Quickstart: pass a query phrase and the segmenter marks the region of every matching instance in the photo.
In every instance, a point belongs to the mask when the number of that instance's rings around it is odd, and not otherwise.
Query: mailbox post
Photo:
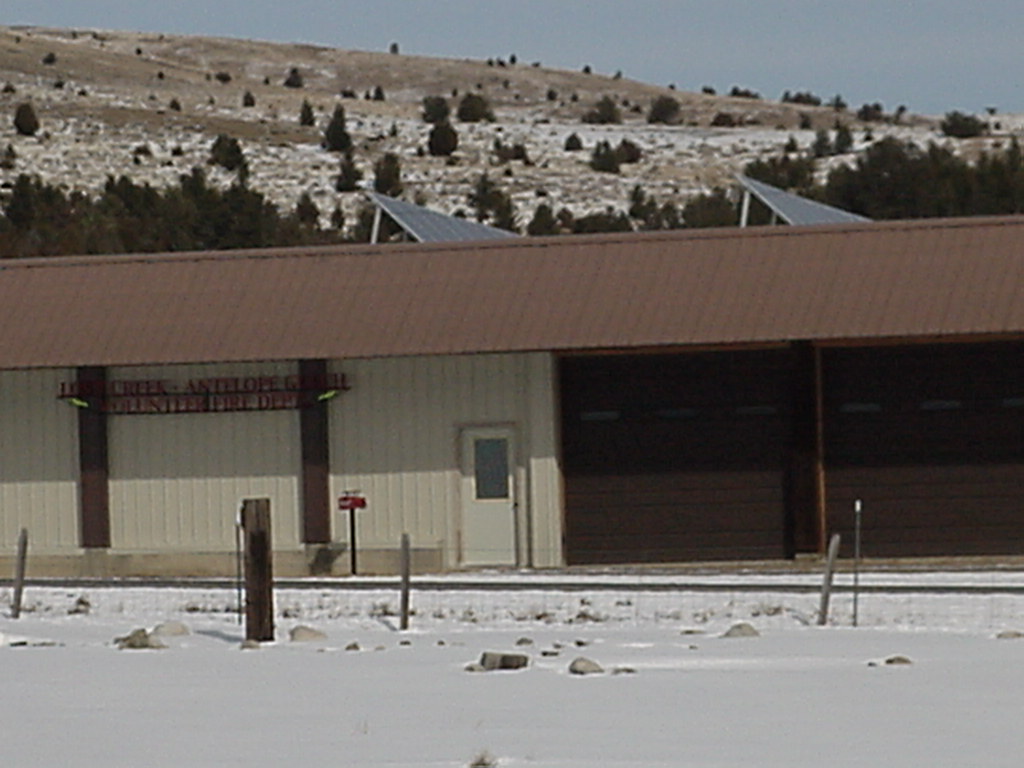
[[[367,507],[366,497],[358,495],[358,491],[349,491],[340,496],[338,500],[338,511],[347,511],[349,516],[349,531],[350,565],[352,576],[357,574],[356,516],[356,512]]]

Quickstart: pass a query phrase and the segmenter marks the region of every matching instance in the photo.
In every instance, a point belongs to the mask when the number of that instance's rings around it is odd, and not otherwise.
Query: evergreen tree
[[[817,158],[825,157],[833,154],[833,146],[829,136],[828,131],[822,128],[817,130],[814,142],[811,149],[813,156]]]
[[[320,213],[319,209],[308,192],[303,192],[297,202],[295,209],[295,217],[302,225],[314,227],[318,224]]]
[[[398,156],[392,153],[385,153],[374,165],[375,178],[374,183],[374,189],[378,193],[394,197],[400,195],[403,190],[401,179],[401,165]]]
[[[352,147],[352,139],[346,129],[346,117],[344,107],[340,104],[336,104],[331,119],[325,130],[323,145],[330,152],[348,152]]]
[[[833,147],[834,154],[847,154],[853,149],[853,137],[849,128],[844,123],[837,126]]]
[[[578,234],[613,232],[626,232],[634,230],[629,218],[625,213],[608,207],[605,211],[586,215],[578,218],[573,222],[573,233]]]
[[[340,192],[350,192],[358,189],[359,182],[362,178],[362,174],[355,165],[351,150],[345,152],[340,164],[340,171],[335,184],[336,190]]]
[[[0,161],[0,169],[7,170],[14,170],[17,158],[17,154],[12,144],[8,144]]]
[[[485,172],[478,177],[476,182],[468,197],[468,201],[474,211],[476,220],[482,223],[492,218],[493,225],[516,232],[516,227],[514,207],[511,199]]]
[[[572,133],[565,139],[564,150],[569,152],[582,150],[583,144],[578,134]]]
[[[246,162],[242,149],[238,140],[225,134],[219,134],[211,147],[210,163],[223,167],[226,171],[237,171],[241,174],[246,168]]]
[[[619,173],[619,160],[618,153],[610,145],[608,141],[601,141],[596,144],[592,153],[590,161],[590,166],[592,170],[600,172],[615,173]]]
[[[709,194],[702,194],[690,199],[683,208],[683,221],[685,226],[691,228],[736,226],[738,222],[738,214],[736,208],[729,200],[724,189],[717,188]]]
[[[555,217],[551,207],[547,203],[542,203],[536,209],[533,216],[527,225],[526,231],[528,235],[535,236],[554,235],[560,232],[558,221]]]
[[[299,120],[299,125],[307,127],[315,125],[315,115],[312,106],[308,100],[303,100],[300,111]]]
[[[345,217],[340,204],[336,204],[331,214],[330,219],[331,227],[339,232],[344,229]]]

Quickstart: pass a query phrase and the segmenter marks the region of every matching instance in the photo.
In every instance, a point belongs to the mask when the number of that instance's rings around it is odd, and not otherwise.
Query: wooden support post
[[[14,583],[14,590],[12,606],[12,618],[16,619],[20,616],[27,561],[28,533],[27,529],[22,528],[19,535],[17,547],[16,565]]]
[[[825,534],[823,517],[824,509],[823,461],[820,351],[807,342],[798,342],[793,345],[794,373],[792,431],[788,452],[785,501],[784,549],[786,558],[800,553],[824,554]]]
[[[817,622],[818,626],[823,626],[827,623],[829,611],[829,607],[835,564],[839,549],[840,543],[840,534],[834,534],[831,538],[828,549],[822,587],[820,604]]]
[[[411,558],[410,541],[408,533],[403,533],[401,537],[401,607],[400,630],[407,630],[409,627],[410,597]]]
[[[246,639],[263,642],[274,640],[272,555],[271,536],[270,499],[244,499],[242,510],[242,522],[245,544]]]
[[[319,398],[316,390],[303,392],[303,406],[300,412],[300,426],[302,469],[301,515],[302,525],[302,541],[306,544],[327,544],[331,539],[330,520],[331,505],[329,489],[330,483],[329,415],[327,401]],[[300,380],[306,388],[315,382],[327,382],[328,368],[325,360],[303,360],[298,363]]]
[[[78,369],[77,378],[78,386],[83,394],[82,401],[86,406],[78,409],[79,471],[79,532],[80,546],[89,549],[105,549],[111,546],[111,529],[109,503],[109,466],[107,417],[103,407],[107,384],[105,367],[84,367]]]

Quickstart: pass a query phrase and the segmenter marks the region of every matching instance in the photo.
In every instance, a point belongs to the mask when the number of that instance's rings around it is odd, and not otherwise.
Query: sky
[[[313,43],[342,48],[384,51],[397,42],[402,53],[459,58],[509,58],[572,70],[589,64],[593,70],[691,91],[709,85],[724,93],[736,84],[776,99],[785,91],[810,91],[826,100],[839,93],[852,107],[880,101],[888,111],[902,105],[919,114],[942,114],[953,109],[979,113],[990,107],[1004,113],[1024,113],[1020,0],[985,0],[984,4],[950,0],[578,0],[177,0],[166,2],[123,0],[0,0],[0,24],[135,30]]]

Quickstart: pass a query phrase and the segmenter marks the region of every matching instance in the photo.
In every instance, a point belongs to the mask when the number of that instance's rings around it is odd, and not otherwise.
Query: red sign
[[[344,495],[339,497],[338,502],[338,508],[342,511],[347,511],[359,509],[363,509],[367,507],[367,502],[365,497],[352,495]]]

